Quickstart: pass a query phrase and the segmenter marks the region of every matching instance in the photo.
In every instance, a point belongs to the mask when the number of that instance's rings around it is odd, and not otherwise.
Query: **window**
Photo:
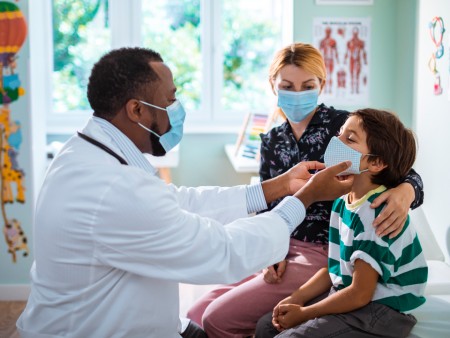
[[[49,90],[52,99],[48,115],[48,131],[52,133],[72,132],[81,127],[91,112],[86,96],[87,81],[93,64],[109,49],[124,46],[143,46],[158,51],[172,70],[178,90],[177,95],[187,110],[186,131],[220,130],[235,132],[247,112],[268,112],[273,108],[274,100],[267,81],[268,67],[275,51],[292,40],[292,0],[162,0],[158,1],[142,0],[50,0],[52,4],[53,44],[49,47],[53,54],[52,83]]]
[[[73,111],[89,110],[90,106],[86,96],[88,78],[93,65],[103,54],[110,49],[111,41],[111,33],[108,22],[108,0],[98,1],[86,0],[82,1],[62,0],[53,0],[53,78],[53,111],[60,113],[67,113]]]

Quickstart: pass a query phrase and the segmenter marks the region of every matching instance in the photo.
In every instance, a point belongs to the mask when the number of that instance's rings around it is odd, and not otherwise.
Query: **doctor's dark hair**
[[[113,118],[118,111],[125,105],[128,100],[139,97],[145,97],[145,91],[148,97],[149,86],[160,79],[157,74],[148,63],[153,61],[160,62],[164,62],[160,54],[152,50],[143,48],[120,48],[109,52],[100,58],[100,59],[94,66],[90,75],[87,90],[88,99],[95,116],[101,117],[108,120]]]
[[[359,118],[362,127],[366,134],[366,141],[370,154],[376,155],[368,157],[369,162],[381,161],[388,166],[376,175],[372,175],[371,181],[375,184],[384,185],[389,188],[394,187],[403,181],[411,169],[416,159],[416,141],[413,132],[404,126],[398,117],[393,113],[386,111],[371,109],[362,109],[349,114]]]

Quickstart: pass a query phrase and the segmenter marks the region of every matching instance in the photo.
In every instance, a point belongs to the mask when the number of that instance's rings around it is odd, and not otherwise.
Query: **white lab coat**
[[[267,266],[284,259],[289,246],[289,231],[286,223],[278,214],[271,212],[248,218],[244,185],[228,188],[213,187],[193,188],[178,188],[139,168],[120,164],[115,158],[79,137],[73,137],[63,148],[49,168],[38,199],[35,220],[35,260],[31,272],[32,283],[30,296],[25,310],[17,322],[18,329],[22,337],[152,337],[165,338],[178,337],[179,315],[178,283],[207,284],[235,282]],[[91,120],[82,132],[121,154],[98,124]]]

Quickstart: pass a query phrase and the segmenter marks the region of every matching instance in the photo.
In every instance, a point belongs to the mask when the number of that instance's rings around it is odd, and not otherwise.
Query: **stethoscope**
[[[124,165],[128,165],[128,164],[125,159],[124,159],[119,155],[112,150],[110,148],[96,140],[80,132],[77,132],[78,136],[90,143],[98,147],[111,155],[117,159],[120,163]]]

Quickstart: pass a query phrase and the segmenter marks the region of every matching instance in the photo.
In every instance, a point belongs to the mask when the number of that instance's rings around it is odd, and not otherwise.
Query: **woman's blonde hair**
[[[274,85],[275,79],[282,68],[287,65],[294,65],[318,77],[322,88],[326,79],[326,70],[324,61],[322,56],[318,49],[309,44],[301,43],[295,43],[283,48],[277,52],[270,66],[269,73],[269,79],[273,92],[274,90]]]

